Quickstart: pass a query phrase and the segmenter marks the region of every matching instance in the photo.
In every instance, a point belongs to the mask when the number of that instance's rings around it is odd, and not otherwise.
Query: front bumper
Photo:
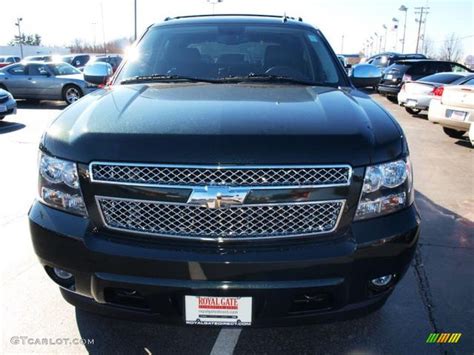
[[[183,295],[230,296],[251,296],[253,300],[253,325],[258,326],[311,322],[350,318],[380,307],[394,288],[394,284],[382,291],[374,291],[369,288],[369,280],[388,274],[396,275],[395,280],[400,280],[412,259],[419,233],[419,218],[415,205],[391,215],[354,223],[345,234],[320,242],[303,240],[289,244],[277,244],[259,245],[255,243],[237,244],[226,246],[186,244],[173,245],[133,243],[112,239],[107,235],[101,235],[89,226],[89,220],[56,210],[35,202],[29,213],[31,234],[35,252],[47,270],[56,267],[72,273],[76,284],[61,291],[66,300],[79,307],[105,315],[137,319],[145,319],[183,325]],[[118,294],[123,289],[136,291],[140,299],[125,299]],[[319,302],[300,305],[298,300],[305,295],[315,295]]]

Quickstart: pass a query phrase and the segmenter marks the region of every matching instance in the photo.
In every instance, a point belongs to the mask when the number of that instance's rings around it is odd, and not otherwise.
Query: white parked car
[[[429,107],[428,117],[430,121],[440,124],[447,135],[453,138],[461,138],[465,133],[469,131],[474,120],[474,78],[472,78],[463,85],[449,86],[444,88],[441,100],[432,100]]]
[[[398,95],[398,101],[399,105],[404,106],[407,112],[411,114],[417,114],[424,110],[428,110],[431,100],[440,98],[443,92],[444,87],[448,85],[462,85],[474,77],[474,74],[467,72],[444,72],[430,75],[417,80],[404,83]]]

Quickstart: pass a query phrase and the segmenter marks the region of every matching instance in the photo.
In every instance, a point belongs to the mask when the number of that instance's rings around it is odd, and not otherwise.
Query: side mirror
[[[353,85],[360,88],[365,87],[373,87],[378,85],[382,76],[382,71],[377,67],[373,65],[369,64],[360,64],[352,67],[352,72],[350,77]]]
[[[109,78],[112,76],[113,72],[111,65],[107,63],[103,62],[97,62],[89,64],[85,67],[83,72],[85,81],[97,85],[106,84]]]

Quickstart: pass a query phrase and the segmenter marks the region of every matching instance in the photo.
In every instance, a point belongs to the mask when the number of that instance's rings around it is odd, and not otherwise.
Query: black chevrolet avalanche
[[[418,241],[420,220],[415,205],[411,163],[405,134],[391,115],[356,87],[377,84],[381,70],[367,64],[354,67],[350,79],[321,32],[299,19],[253,15],[172,17],[148,29],[113,76],[107,63],[93,63],[85,69],[85,79],[94,84],[108,82],[103,89],[98,90],[65,109],[44,134],[40,143],[38,196],[29,213],[30,230],[35,251],[48,276],[58,285],[64,298],[76,307],[105,315],[180,324],[262,326],[343,319],[363,315],[382,306],[406,272]]]

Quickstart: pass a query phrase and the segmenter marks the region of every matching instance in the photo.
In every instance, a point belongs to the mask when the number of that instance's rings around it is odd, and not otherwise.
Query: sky
[[[448,34],[455,33],[462,41],[464,55],[474,54],[474,0],[297,0],[224,0],[215,6],[215,13],[245,13],[286,15],[300,17],[306,22],[322,30],[336,52],[355,53],[362,49],[364,42],[371,36],[375,37],[374,32],[385,35],[382,25],[387,24],[387,42],[382,40],[381,49],[392,50],[401,50],[401,43],[396,41],[396,32],[391,30],[393,16],[399,19],[398,39],[402,39],[404,15],[399,9],[402,4],[408,7],[405,52],[415,52],[418,25],[415,21],[415,7],[424,6],[430,7],[426,23],[426,37],[431,39],[435,47],[440,47]],[[40,33],[44,44],[62,46],[71,44],[76,39],[81,39],[92,43],[126,37],[132,37],[134,32],[133,11],[134,0],[82,0],[75,2],[60,0],[2,0],[0,28],[0,45],[6,45],[17,33],[17,28],[14,24],[17,17],[22,17],[22,33]],[[138,33],[143,32],[148,25],[161,21],[168,16],[212,13],[213,7],[205,0],[137,0],[138,8]]]

